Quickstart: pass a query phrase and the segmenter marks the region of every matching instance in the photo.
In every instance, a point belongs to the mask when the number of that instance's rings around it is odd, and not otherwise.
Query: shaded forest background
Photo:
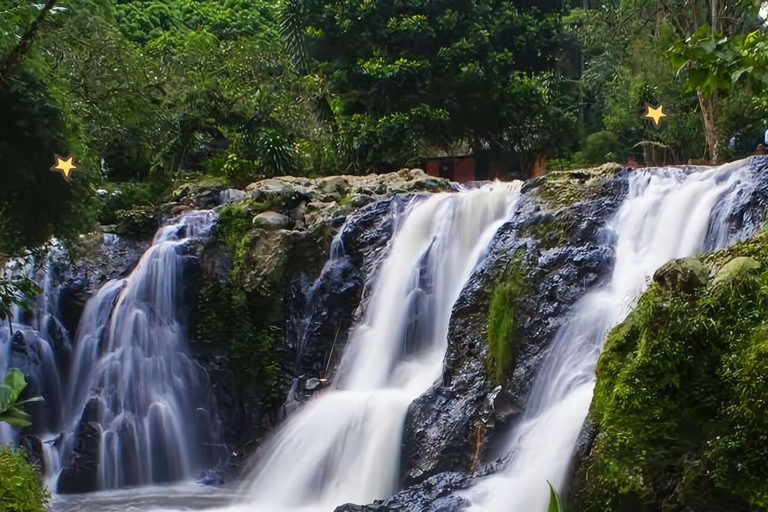
[[[523,169],[544,156],[550,169],[574,168],[611,161],[648,160],[649,148],[676,162],[719,162],[752,152],[768,126],[768,99],[761,93],[768,82],[768,47],[759,0],[609,0],[605,1],[459,0],[51,0],[44,4],[21,0],[0,0],[0,254],[7,256],[44,242],[52,235],[63,237],[92,228],[96,220],[109,223],[115,210],[156,205],[182,180],[243,185],[262,177],[286,174],[307,175],[378,172],[419,165],[424,157],[486,153],[510,156],[514,166]],[[83,167],[69,185],[50,169],[54,155],[75,152]],[[640,117],[646,104],[664,102],[674,115],[659,131]]]

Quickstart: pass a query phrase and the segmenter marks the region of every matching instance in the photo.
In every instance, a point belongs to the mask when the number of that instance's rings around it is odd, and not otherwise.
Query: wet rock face
[[[98,402],[93,398],[84,409],[79,426],[74,434],[77,438],[74,448],[61,472],[58,482],[56,492],[64,494],[75,494],[98,491],[98,465],[100,450],[101,434],[97,420],[98,416]]]
[[[393,234],[395,213],[404,208],[412,198],[405,196],[397,196],[390,199],[376,202],[362,208],[348,217],[339,235],[334,255],[326,262],[317,278],[304,271],[303,257],[296,258],[292,267],[294,272],[288,297],[289,313],[286,329],[285,352],[289,361],[290,374],[296,378],[330,378],[341,356],[354,320],[354,316],[363,296],[365,285]]]
[[[105,234],[94,233],[85,236],[68,252],[50,261],[48,271],[59,284],[59,289],[62,321],[69,332],[74,333],[86,302],[105,281],[127,276],[138,262],[140,258],[150,245],[150,241],[141,241],[109,233]]]
[[[483,463],[489,448],[499,442],[508,425],[521,413],[545,351],[557,330],[567,317],[570,306],[587,291],[605,279],[613,265],[610,233],[605,228],[606,222],[616,210],[626,192],[627,170],[606,176],[601,184],[592,186],[590,200],[551,212],[542,209],[537,195],[541,180],[525,183],[516,218],[501,228],[489,248],[487,259],[472,275],[454,306],[448,337],[449,344],[442,381],[414,402],[407,417],[402,455],[403,485],[412,486],[449,471],[475,472]],[[495,285],[517,258],[521,258],[526,273],[525,282],[533,284],[515,303],[515,322],[520,328],[514,360],[504,382],[494,383],[487,369],[488,351],[487,330],[490,299]]]
[[[343,352],[356,311],[363,297],[366,283],[387,246],[395,227],[394,216],[418,197],[405,194],[367,204],[348,215],[324,217],[313,230],[307,228],[308,208],[284,205],[281,214],[295,222],[291,228],[271,230],[251,227],[243,240],[241,258],[237,263],[238,282],[245,292],[257,294],[265,288],[269,290],[269,312],[259,308],[258,322],[266,323],[273,334],[275,356],[280,368],[280,384],[276,399],[282,406],[275,411],[258,392],[237,382],[235,365],[226,352],[212,351],[206,343],[194,343],[197,360],[205,369],[210,379],[220,417],[225,419],[223,437],[230,446],[230,454],[235,453],[232,463],[236,464],[254,450],[274,425],[324,387],[332,376]],[[191,242],[189,250],[197,272],[227,283],[233,274],[233,262],[226,247],[215,239]],[[259,190],[294,198],[294,192],[279,184],[261,182]],[[327,180],[325,187],[336,191],[340,183]]]
[[[378,501],[368,505],[360,505],[348,504],[337,507],[334,512],[457,512],[464,509],[468,503],[465,499],[456,495],[457,491],[468,489],[475,479],[462,473],[456,472],[446,472],[435,476],[414,487],[405,489],[389,499],[382,501]]]

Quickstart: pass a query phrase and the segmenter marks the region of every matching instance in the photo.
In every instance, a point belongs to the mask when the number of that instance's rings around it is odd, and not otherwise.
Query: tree
[[[768,42],[761,31],[754,31],[748,34],[725,35],[713,30],[708,24],[704,24],[690,37],[675,44],[669,51],[669,58],[672,66],[678,70],[687,69],[687,82],[690,89],[696,91],[702,103],[705,130],[712,160],[717,161],[719,154],[719,141],[721,136],[718,132],[716,122],[716,101],[719,94],[726,94],[736,87],[745,86],[761,91],[768,85]]]
[[[738,60],[733,52],[735,46],[727,42],[732,38],[737,44],[760,23],[758,12],[762,4],[761,0],[740,0],[736,1],[720,0],[679,0],[675,2],[649,2],[656,5],[659,13],[671,22],[676,29],[680,39],[673,47],[669,54],[672,65],[679,70],[690,66],[689,87],[697,92],[710,162],[717,162],[719,158],[719,144],[721,136],[718,130],[718,118],[720,110],[719,92],[728,90],[732,81],[723,75],[723,69],[728,67],[731,60]]]
[[[562,138],[549,136],[547,129],[570,119],[548,96],[546,73],[554,69],[559,51],[560,19],[558,11],[544,11],[534,8],[519,9],[511,3],[499,0],[472,2],[447,1],[406,3],[380,0],[361,2],[308,0],[304,4],[304,14],[311,39],[311,53],[328,79],[332,105],[350,150],[359,167],[392,168],[417,155],[423,142],[451,153],[466,147],[476,150],[529,151],[561,143]],[[519,137],[536,134],[523,144]]]

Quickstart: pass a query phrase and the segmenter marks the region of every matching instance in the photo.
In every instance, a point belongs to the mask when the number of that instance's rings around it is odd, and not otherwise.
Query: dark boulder
[[[413,487],[405,489],[387,500],[379,501],[366,505],[347,504],[337,507],[334,512],[457,512],[465,508],[469,504],[465,499],[456,495],[457,491],[468,489],[473,482],[473,478],[459,472],[444,472],[436,475]]]
[[[76,494],[98,491],[98,468],[100,451],[101,431],[97,420],[99,403],[93,398],[86,406],[83,413],[78,427],[75,433],[76,441],[72,452],[68,458],[59,476],[56,492],[63,494]]]
[[[673,260],[668,262],[660,267],[653,275],[653,280],[666,290],[675,293],[683,293],[690,294],[695,292],[698,288],[706,286],[710,279],[710,271],[699,259],[691,257]]]

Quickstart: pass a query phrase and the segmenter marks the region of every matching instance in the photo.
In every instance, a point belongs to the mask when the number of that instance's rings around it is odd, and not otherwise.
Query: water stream
[[[607,332],[624,319],[641,295],[654,271],[669,260],[722,248],[744,233],[734,233],[728,221],[729,214],[738,203],[749,198],[754,183],[745,161],[695,173],[673,168],[637,171],[630,178],[628,196],[609,225],[609,236],[615,237],[616,262],[609,283],[587,294],[574,306],[571,318],[558,331],[534,383],[524,416],[507,443],[508,466],[504,472],[484,480],[468,493],[474,512],[533,512],[546,510],[549,499],[548,481],[561,492],[565,491],[578,436],[589,409],[595,382],[595,367]]]
[[[294,414],[261,452],[251,482],[244,488],[245,498],[232,508],[245,510],[282,511],[328,511],[345,502],[365,503],[391,495],[397,488],[401,439],[405,416],[410,403],[429,388],[440,376],[452,306],[497,229],[511,216],[519,194],[519,183],[507,185],[497,184],[456,194],[435,194],[415,203],[400,216],[389,250],[376,273],[362,319],[354,329],[331,389],[321,394]]]

